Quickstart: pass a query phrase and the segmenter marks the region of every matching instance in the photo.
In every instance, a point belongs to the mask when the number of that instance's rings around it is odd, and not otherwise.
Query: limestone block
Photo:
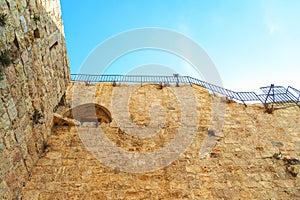
[[[49,48],[53,46],[53,44],[54,46],[56,42],[60,42],[61,40],[60,34],[59,31],[56,31],[52,33],[49,39]]]
[[[18,2],[17,0],[17,5],[20,11],[22,12],[22,10],[26,8],[27,4],[26,0],[19,0]]]
[[[0,151],[3,151],[5,148],[6,147],[3,141],[2,136],[0,139]],[[2,135],[0,132],[0,137]]]
[[[29,0],[28,3],[29,8],[31,9],[35,9],[36,8],[36,4],[35,0]]]
[[[20,21],[22,28],[23,32],[26,33],[28,32],[28,29],[26,20],[24,16],[25,15],[20,15]]]
[[[7,199],[5,198],[9,199],[9,196],[7,196],[7,191],[8,193],[9,189],[5,181],[1,181],[0,184],[0,198],[3,199]]]
[[[12,26],[6,26],[5,29],[5,35],[6,43],[13,43],[13,42],[15,38],[14,27]],[[8,19],[11,21],[11,18]]]
[[[20,25],[20,20],[19,11],[16,9],[12,9],[11,12],[12,24],[16,27],[20,27],[21,23]]]
[[[20,148],[15,148],[11,153],[10,157],[11,161],[14,166],[18,164],[16,163],[19,163],[22,158],[22,155],[19,149]]]
[[[0,100],[0,115],[1,115],[6,112],[6,109],[2,100]]]
[[[1,118],[0,119],[0,128],[4,129],[5,130],[9,129],[11,125],[11,122],[7,113],[5,113],[7,112],[3,113]]]
[[[4,139],[4,144],[5,142],[6,149],[11,150],[13,150],[17,144],[17,142],[14,135],[14,131],[10,130],[6,132],[6,134],[3,139]]]
[[[29,59],[28,56],[28,52],[29,51],[25,50],[21,52],[21,58],[23,63],[27,63]]]
[[[274,181],[277,185],[277,186],[281,187],[286,188],[294,187],[295,182],[293,180],[289,179],[285,180],[280,180]]]
[[[22,98],[21,100],[17,102],[16,107],[18,115],[19,120],[20,119],[25,115],[27,111],[24,100]]]
[[[11,121],[13,121],[17,116],[17,110],[13,99],[9,99],[6,103],[7,111],[9,115]]]
[[[56,113],[54,113],[53,116],[54,117],[53,120],[53,124],[61,125],[66,124],[70,126],[79,126],[80,124],[80,122],[75,119],[70,119],[62,116]]]
[[[6,49],[6,42],[5,44],[6,39],[4,34],[0,34],[0,50],[3,51]],[[2,32],[1,28],[2,29],[4,29],[0,27],[0,31]]]
[[[6,93],[8,87],[6,79],[5,78],[2,80],[0,80],[0,89],[3,89],[1,90],[0,91],[1,91],[3,96],[5,96],[4,91]]]
[[[7,0],[7,1],[9,4],[10,9],[12,10],[16,8],[17,8],[17,2],[13,0]]]
[[[12,85],[15,83],[16,79],[16,75],[14,66],[8,66],[10,67],[6,67],[5,70],[6,78],[9,84]]]

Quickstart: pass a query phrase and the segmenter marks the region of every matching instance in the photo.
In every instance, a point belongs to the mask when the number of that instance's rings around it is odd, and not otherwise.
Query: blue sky
[[[291,85],[300,90],[300,1],[296,0],[104,0],[95,0],[77,1],[65,0],[61,2],[68,54],[72,73],[79,73],[82,65],[89,55],[97,46],[113,36],[128,30],[147,27],[155,27],[173,30],[190,37],[202,47],[213,61],[222,79],[224,86],[230,89],[241,91],[255,90],[261,86],[273,84],[286,86]],[[169,55],[164,52],[149,51],[134,52],[119,59],[112,64],[108,73],[125,74],[136,66],[154,63],[172,67],[182,75],[193,75],[193,72],[185,67],[186,63],[173,55]]]

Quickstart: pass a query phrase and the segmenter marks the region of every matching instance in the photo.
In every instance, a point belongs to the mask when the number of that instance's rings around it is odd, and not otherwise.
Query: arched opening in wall
[[[86,103],[88,104],[83,104],[70,109],[64,113],[63,117],[74,119],[80,121],[81,125],[92,123],[97,125],[100,123],[110,123],[112,120],[111,114],[109,110],[103,106],[93,103]]]

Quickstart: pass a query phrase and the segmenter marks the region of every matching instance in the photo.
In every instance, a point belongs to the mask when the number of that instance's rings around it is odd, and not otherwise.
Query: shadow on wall
[[[44,149],[43,147],[48,138],[51,134],[51,124],[53,117],[53,110],[59,103],[65,92],[69,82],[70,76],[62,23],[61,18],[59,0],[33,0],[29,1],[11,0],[0,0],[0,96],[1,94],[0,104],[0,199],[17,199],[22,188],[26,183],[32,170]],[[38,118],[35,116],[42,116],[43,119],[39,119],[38,123],[33,122]]]
[[[77,120],[81,122],[81,124],[85,122],[93,122],[106,123],[110,123],[112,120],[111,114],[109,110],[103,106],[102,106],[98,104],[90,103],[86,103],[88,104],[83,104],[70,109],[64,113],[63,117],[71,118]]]

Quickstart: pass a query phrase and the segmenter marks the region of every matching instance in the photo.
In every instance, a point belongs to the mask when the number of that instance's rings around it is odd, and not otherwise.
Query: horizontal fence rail
[[[101,82],[124,83],[146,83],[169,84],[191,84],[200,85],[207,89],[211,91],[225,96],[229,99],[239,101],[246,105],[246,102],[260,102],[265,105],[269,104],[284,105],[291,104],[296,104],[300,109],[300,91],[290,86],[286,88],[282,86],[274,86],[273,84],[270,86],[260,88],[264,94],[257,94],[254,92],[236,92],[192,77],[188,76],[161,76],[139,75],[102,75],[80,74],[71,74],[71,82],[78,82],[97,83]]]

